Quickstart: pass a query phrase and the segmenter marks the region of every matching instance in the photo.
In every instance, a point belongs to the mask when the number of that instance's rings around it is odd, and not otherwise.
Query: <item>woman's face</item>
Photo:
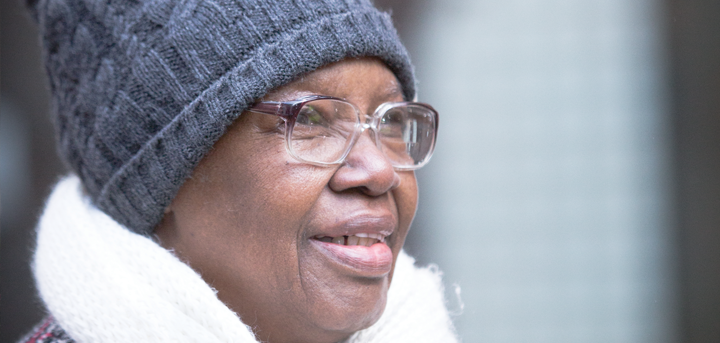
[[[368,132],[364,132],[343,164],[331,167],[320,167],[298,162],[288,155],[284,147],[283,121],[275,116],[245,111],[200,163],[182,187],[155,232],[159,241],[202,275],[203,279],[218,291],[218,297],[241,317],[243,322],[252,327],[260,340],[275,342],[335,342],[374,323],[383,312],[395,262],[403,244],[416,209],[417,187],[414,172],[396,171],[375,145]],[[289,101],[308,95],[328,95],[346,99],[366,113],[373,113],[381,103],[403,100],[400,87],[392,72],[376,59],[347,59],[319,69],[265,95],[264,101]],[[368,243],[357,236],[382,235],[385,241],[368,246],[336,244],[328,241],[332,237],[349,244]]]

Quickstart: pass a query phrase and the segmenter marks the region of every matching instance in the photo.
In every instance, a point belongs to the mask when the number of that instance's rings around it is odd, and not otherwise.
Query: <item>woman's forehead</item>
[[[360,98],[373,102],[397,101],[402,100],[403,94],[401,87],[394,74],[380,60],[369,58],[348,59],[325,66],[307,74],[289,83],[269,92],[262,100],[269,101],[284,101],[296,99],[306,95],[317,94],[334,96],[347,99]]]

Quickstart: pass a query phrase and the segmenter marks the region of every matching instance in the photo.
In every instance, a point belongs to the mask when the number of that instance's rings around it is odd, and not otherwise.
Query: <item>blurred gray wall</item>
[[[720,342],[720,19],[720,1],[704,0],[674,0],[668,2],[668,12],[666,18],[670,28],[668,40],[671,44],[669,53],[672,63],[671,85],[673,105],[674,162],[676,198],[674,204],[677,215],[676,230],[676,244],[680,253],[678,261],[680,266],[678,274],[680,302],[679,310],[681,334],[684,342]]]
[[[442,113],[437,153],[430,165],[418,173],[421,186],[420,208],[406,248],[424,263],[435,262],[445,271],[446,286],[461,285],[464,313],[455,318],[460,334],[468,342],[720,342],[720,50],[720,1],[592,0],[498,1],[474,0],[413,1],[375,1],[392,10],[416,65],[419,79],[420,100],[433,104]],[[452,292],[448,292],[450,308],[458,308]]]
[[[42,305],[36,297],[29,266],[30,256],[33,245],[33,229],[45,198],[49,193],[51,185],[63,170],[55,152],[53,132],[48,113],[49,102],[36,27],[27,14],[22,1],[4,0],[0,4],[0,342],[12,342],[42,318]]]
[[[462,337],[469,342],[673,342],[677,341],[674,256],[672,241],[674,218],[671,212],[669,110],[662,10],[658,1],[586,0],[502,1],[450,0],[428,3],[418,20],[413,56],[420,81],[420,97],[441,111],[440,137],[433,163],[419,173],[424,197],[415,228],[428,230],[426,247],[429,260],[438,263],[445,272],[447,282],[460,284],[466,312],[456,320]]]
[[[417,66],[421,100],[433,104],[441,113],[439,146],[432,163],[418,173],[421,185],[420,208],[406,247],[422,263],[437,263],[445,273],[450,309],[460,313],[453,285],[460,284],[465,311],[454,317],[464,342],[720,342],[720,55],[720,2],[711,0],[623,1],[616,0],[470,1],[377,0],[378,6],[390,10]],[[35,296],[28,265],[33,242],[33,227],[52,184],[64,171],[55,154],[48,112],[48,99],[35,24],[27,16],[20,0],[0,1],[0,342],[12,342],[42,317],[42,306]]]

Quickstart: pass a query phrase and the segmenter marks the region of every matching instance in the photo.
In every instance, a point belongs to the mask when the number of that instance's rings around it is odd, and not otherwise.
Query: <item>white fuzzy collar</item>
[[[240,321],[239,317],[217,298],[215,292],[195,271],[147,237],[130,232],[94,206],[82,192],[79,179],[73,175],[61,181],[54,189],[39,223],[37,248],[34,259],[34,272],[40,295],[49,310],[63,329],[78,342],[256,342],[251,330]],[[350,343],[373,342],[456,342],[453,327],[444,304],[440,275],[431,269],[414,267],[414,260],[403,252],[398,258],[385,312],[376,324],[355,334],[346,341]]]

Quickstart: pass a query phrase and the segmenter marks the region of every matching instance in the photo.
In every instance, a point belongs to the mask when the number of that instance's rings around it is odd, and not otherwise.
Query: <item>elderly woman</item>
[[[42,32],[60,153],[73,173],[58,183],[40,220],[34,267],[39,293],[50,314],[24,341],[138,342],[177,341],[210,342],[456,342],[443,299],[438,274],[419,267],[401,250],[416,209],[418,193],[414,170],[424,165],[433,153],[439,116],[431,106],[411,101],[415,95],[413,69],[388,17],[363,0],[330,1],[146,0],[41,0],[32,6]]]

